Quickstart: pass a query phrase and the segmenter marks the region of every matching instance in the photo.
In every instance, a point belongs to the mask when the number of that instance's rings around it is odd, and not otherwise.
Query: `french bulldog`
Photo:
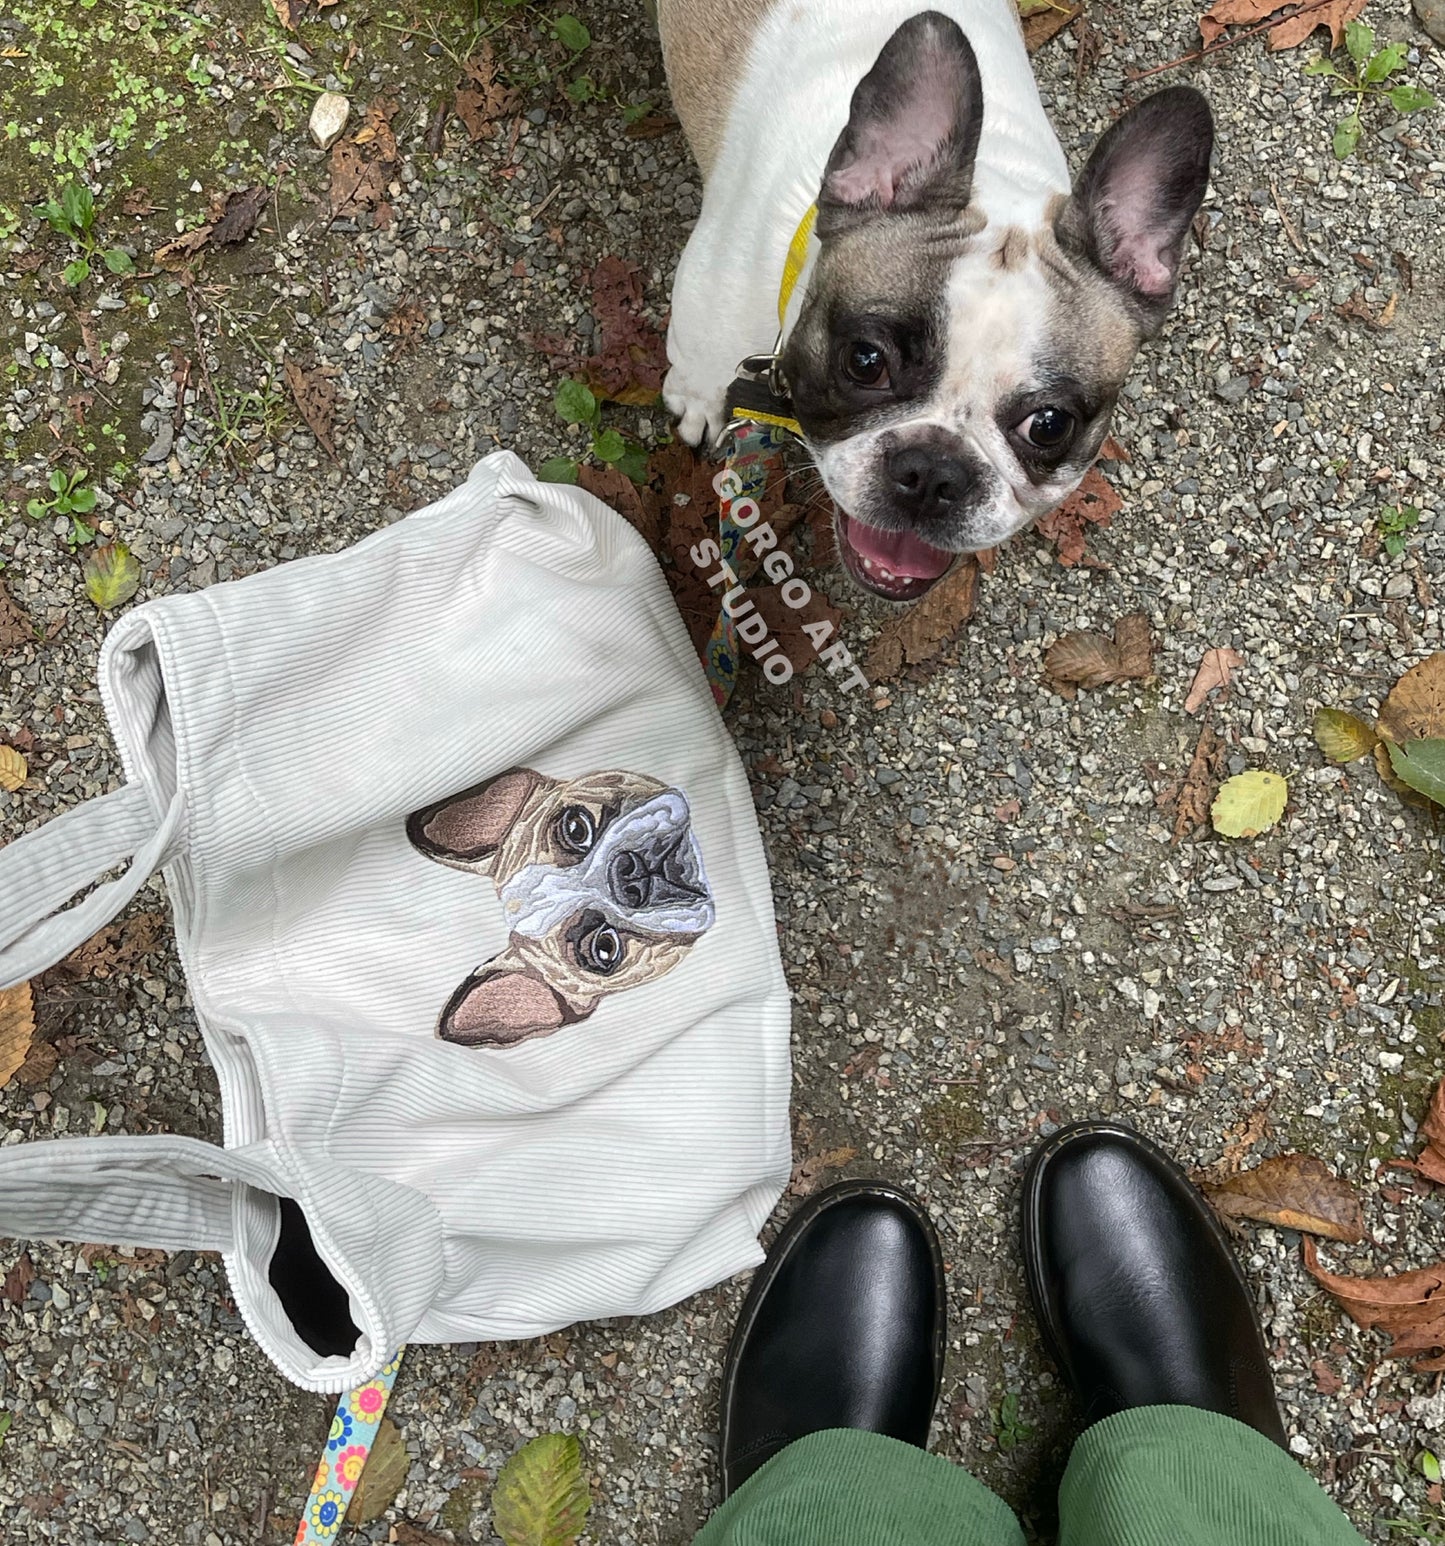
[[[563,781],[527,768],[514,768],[409,816],[406,834],[421,854],[451,867],[490,877],[495,884],[510,934],[508,946],[461,982],[441,1012],[436,1033],[445,1040],[467,1046],[509,1047],[589,1017],[603,997],[655,980],[675,968],[714,920],[714,907],[684,794],[642,774],[610,769]]]
[[[1191,224],[1206,189],[1213,138],[1212,114],[1199,92],[1178,86],[1147,97],[1107,129],[1074,184],[1032,77],[1014,0],[942,0],[929,11],[908,0],[658,0],[664,62],[678,114],[705,181],[702,209],[674,279],[664,395],[686,441],[699,446],[724,430],[725,400],[744,357],[771,354],[808,450],[837,509],[837,542],[846,570],[862,587],[895,601],[916,601],[945,574],[959,554],[995,546],[1059,503],[1077,486],[1105,439],[1115,401],[1141,342],[1158,332],[1172,303]],[[780,274],[811,203],[817,223],[779,332]]]

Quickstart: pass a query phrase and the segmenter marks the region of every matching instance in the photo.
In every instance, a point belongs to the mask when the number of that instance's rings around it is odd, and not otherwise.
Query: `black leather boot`
[[[1027,1282],[1047,1350],[1064,1374],[1090,1423],[1133,1406],[1179,1404],[1220,1412],[1256,1429],[1281,1446],[1287,1446],[1253,1296],[1220,1224],[1200,1193],[1165,1152],[1128,1127],[1096,1121],[1065,1127],[1041,1144],[1030,1160],[1023,1191],[1023,1247]]]
[[[801,1206],[780,1233],[750,1288],[728,1348],[724,1370],[721,1429],[723,1494],[727,1497],[785,1445],[814,1431],[847,1427],[869,1430],[924,1447],[942,1375],[946,1328],[945,1284],[940,1246],[926,1211],[906,1192],[882,1183],[851,1180],[823,1190]]]

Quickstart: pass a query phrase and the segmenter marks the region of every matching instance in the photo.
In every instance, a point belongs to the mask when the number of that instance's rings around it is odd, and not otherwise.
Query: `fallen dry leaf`
[[[596,395],[624,404],[647,406],[657,401],[667,366],[665,339],[643,314],[644,298],[639,266],[610,255],[601,259],[591,272],[592,308],[597,323],[599,350],[583,363],[584,379]]]
[[[34,640],[34,629],[25,613],[15,602],[4,585],[0,582],[0,651],[8,652]]]
[[[1445,738],[1445,651],[1437,651],[1401,676],[1380,707],[1376,728],[1382,742],[1373,749],[1376,766],[1384,782],[1409,804],[1427,807],[1430,802],[1398,778],[1393,769],[1385,742],[1400,744],[1413,740]]]
[[[1417,1370],[1445,1369],[1445,1358],[1439,1355],[1445,1347],[1445,1263],[1392,1276],[1361,1278],[1331,1273],[1320,1266],[1313,1240],[1307,1236],[1303,1242],[1305,1266],[1312,1276],[1339,1300],[1346,1312],[1361,1328],[1380,1328],[1393,1338],[1386,1357],[1417,1357]]]
[[[1326,26],[1331,30],[1331,48],[1338,48],[1343,41],[1346,25],[1360,15],[1366,0],[1328,0],[1325,4],[1311,4],[1282,19],[1268,30],[1269,49],[1279,51],[1295,47],[1304,42],[1317,27]],[[1208,47],[1220,38],[1230,26],[1259,24],[1290,4],[1292,0],[1217,0],[1199,22],[1204,45]]]
[[[1233,671],[1245,665],[1245,658],[1232,648],[1212,648],[1206,651],[1192,683],[1184,705],[1186,713],[1196,713],[1210,694],[1218,688],[1228,686]]]
[[[1371,727],[1347,711],[1322,706],[1317,710],[1313,723],[1313,734],[1325,757],[1337,764],[1348,763],[1372,751],[1379,738]]]
[[[1309,1155],[1284,1154],[1266,1160],[1257,1166],[1206,1187],[1206,1194],[1217,1211],[1229,1218],[1245,1218],[1353,1244],[1364,1238],[1363,1214],[1357,1193],[1318,1159]]]
[[[454,111],[463,123],[473,144],[492,137],[496,133],[497,120],[517,107],[520,100],[519,92],[499,81],[494,51],[490,43],[484,40],[477,51],[463,64],[463,80],[454,95]]]
[[[1080,630],[1062,635],[1045,653],[1044,666],[1051,683],[1067,696],[1072,696],[1075,688],[1089,689],[1126,679],[1144,679],[1152,674],[1152,642],[1147,615],[1136,612],[1120,619],[1115,625],[1112,638],[1094,630]]]
[[[16,747],[0,743],[0,788],[8,792],[15,792],[22,787],[28,776],[28,766],[26,758]]]
[[[802,608],[791,607],[781,598],[782,585],[749,586],[747,593],[793,667],[795,673],[800,674],[816,663],[820,649],[826,649],[838,640],[845,615],[817,585],[810,586],[810,598]],[[830,626],[818,644],[804,632],[805,625],[812,626],[824,622]]]
[[[1027,51],[1032,54],[1054,37],[1066,26],[1083,12],[1083,6],[1060,7],[1046,1],[1021,15],[1021,24]]]
[[[1122,507],[1122,499],[1096,467],[1091,467],[1077,488],[1061,504],[1038,521],[1035,528],[1045,540],[1055,547],[1060,563],[1067,567],[1083,562],[1091,564],[1096,561],[1085,557],[1086,530],[1091,524],[1106,529]]]
[[[614,467],[583,463],[578,470],[578,484],[624,517],[656,553],[661,535],[661,513],[656,494],[650,486],[640,490],[625,473]]]
[[[1215,790],[1215,783],[1222,771],[1224,746],[1209,724],[1201,727],[1188,771],[1178,793],[1171,841],[1178,842],[1207,825]]]
[[[157,249],[153,256],[156,263],[167,268],[183,267],[208,244],[214,227],[209,223],[179,237]]]
[[[410,1457],[400,1432],[389,1416],[382,1416],[373,1444],[348,1506],[345,1521],[350,1525],[358,1528],[379,1519],[393,1503],[405,1482],[410,1464]]]
[[[979,565],[972,555],[964,554],[949,573],[923,597],[883,627],[869,650],[864,672],[874,684],[897,677],[905,665],[921,664],[933,659],[961,631],[973,615],[977,602]]]
[[[796,1198],[806,1197],[818,1188],[825,1174],[848,1164],[857,1156],[857,1149],[850,1147],[839,1147],[817,1154],[804,1156],[795,1163],[787,1189],[786,1195]]]
[[[1445,1079],[1435,1087],[1421,1130],[1427,1144],[1412,1163],[1418,1172],[1437,1184],[1445,1185]]]
[[[235,190],[226,195],[224,202],[210,229],[210,239],[213,244],[233,244],[244,242],[252,235],[260,215],[270,196],[270,190],[263,186],[258,185],[242,190]]]
[[[635,139],[651,139],[670,133],[680,128],[679,120],[669,114],[659,113],[651,113],[627,123],[622,131],[625,137]]]
[[[355,133],[337,140],[330,150],[328,199],[333,217],[352,216],[377,208],[383,202],[398,160],[398,148],[391,122],[397,104],[380,97],[368,107],[363,124]]]
[[[307,373],[291,359],[284,364],[285,379],[301,416],[319,443],[334,462],[338,460],[332,436],[337,397],[335,384],[321,368]]]
[[[134,970],[140,962],[161,948],[165,935],[166,921],[161,913],[148,910],[108,924],[58,963],[58,968],[74,975],[105,979],[116,973],[126,973]]]
[[[23,1302],[36,1277],[33,1263],[27,1251],[23,1251],[6,1275],[0,1290],[0,1295],[13,1304],[19,1304]]]
[[[35,1031],[33,992],[29,982],[23,982],[15,986],[0,991],[0,1088],[4,1087],[24,1062],[29,1052]]]

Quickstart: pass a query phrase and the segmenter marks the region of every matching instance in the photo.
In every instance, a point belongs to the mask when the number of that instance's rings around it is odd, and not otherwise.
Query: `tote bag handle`
[[[110,1242],[153,1249],[233,1251],[235,1244],[234,1202],[238,1183],[279,1194],[289,1190],[275,1169],[269,1143],[238,1150],[223,1150],[201,1140],[181,1136],[161,1135],[49,1140],[0,1148],[0,1233],[8,1237]]]
[[[158,868],[177,855],[184,842],[184,807],[179,791],[158,820],[143,786],[127,784],[67,812],[0,849],[0,989],[19,983],[54,964],[116,916]],[[124,874],[95,888],[84,900],[62,912],[57,910],[107,870],[129,860]]]

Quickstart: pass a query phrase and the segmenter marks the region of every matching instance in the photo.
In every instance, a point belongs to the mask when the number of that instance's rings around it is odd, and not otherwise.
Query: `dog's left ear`
[[[817,232],[823,239],[878,216],[935,210],[956,211],[967,206],[983,117],[982,82],[974,51],[957,23],[938,12],[922,12],[899,26],[853,94],[848,123],[834,146],[826,167],[818,205]]]
[[[481,967],[458,987],[442,1012],[436,1032],[441,1039],[464,1046],[508,1047],[529,1039],[544,1037],[589,1015],[596,1002],[572,1006],[543,977],[533,964],[520,960],[510,948]]]
[[[1054,224],[1060,246],[1093,263],[1122,290],[1147,337],[1159,329],[1173,299],[1187,237],[1207,186],[1214,126],[1206,98],[1190,87],[1170,87],[1151,96],[1120,118],[1101,138]]]

